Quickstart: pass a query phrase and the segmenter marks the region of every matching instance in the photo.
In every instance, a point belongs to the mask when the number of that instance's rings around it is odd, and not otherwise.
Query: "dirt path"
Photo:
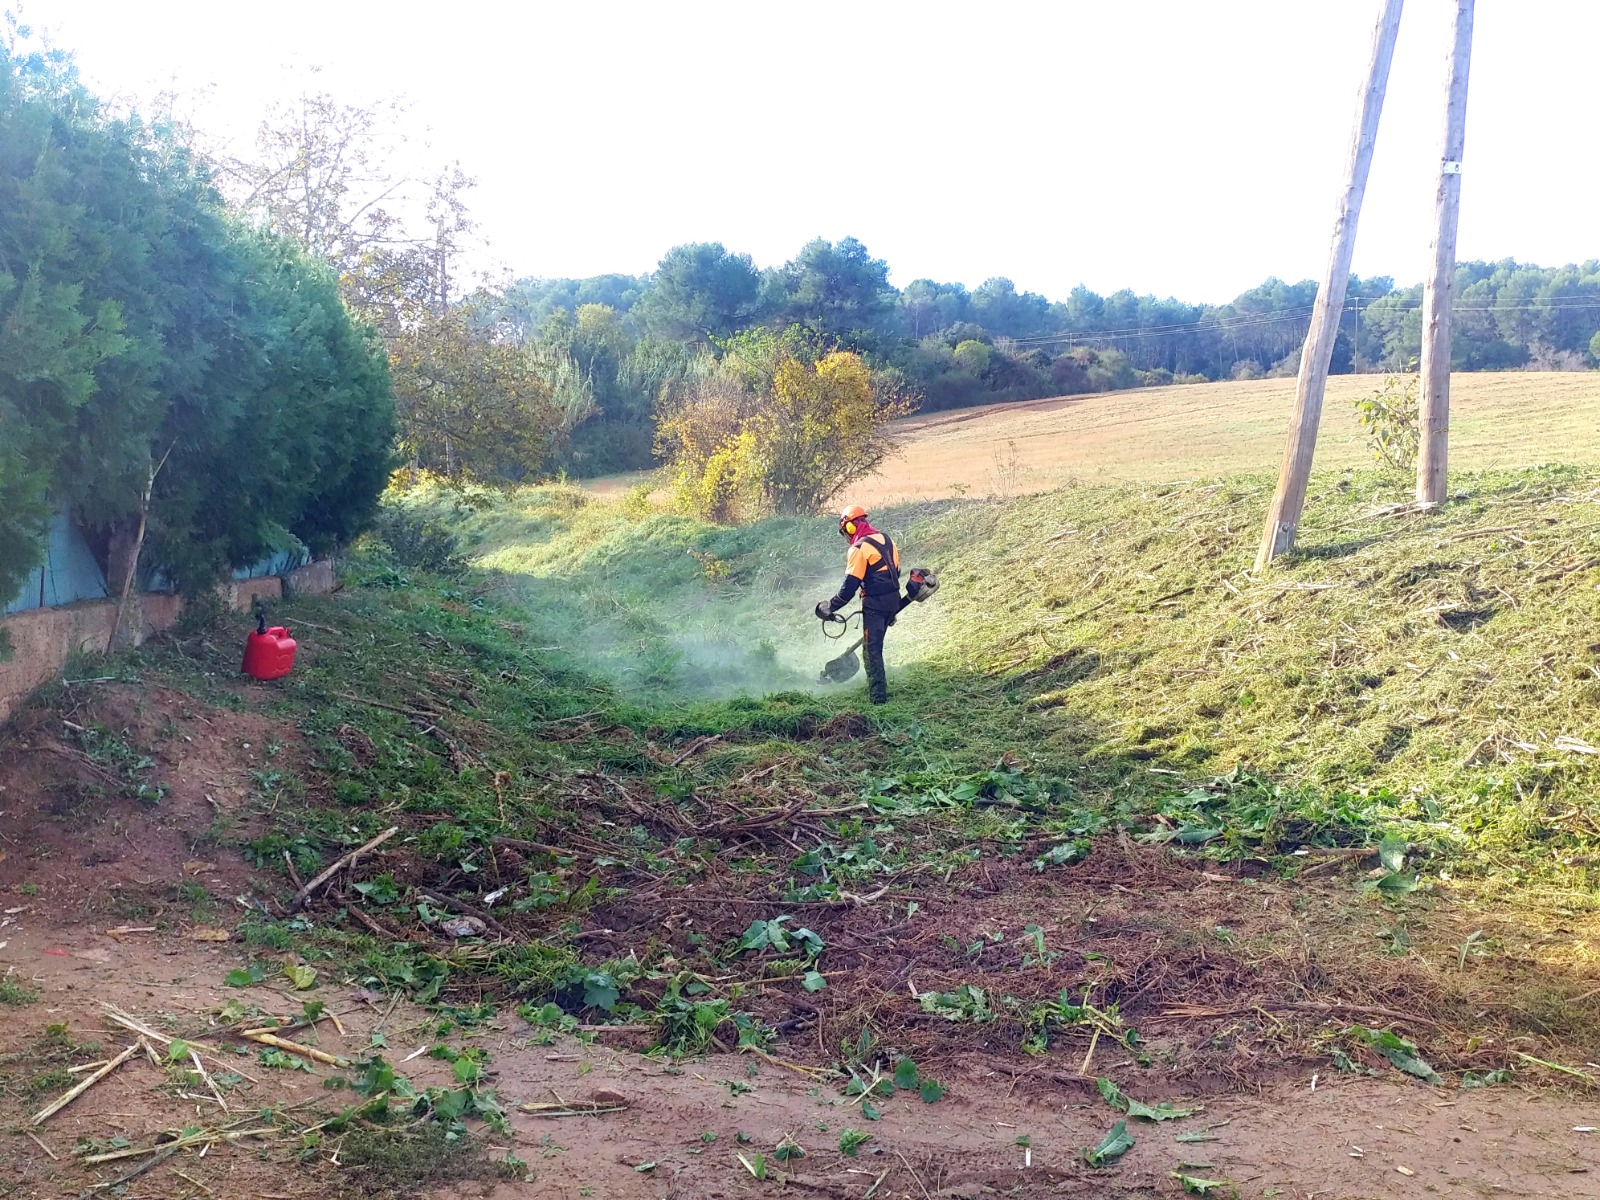
[[[758,1195],[774,1188],[754,1180],[735,1155],[763,1151],[775,1176],[772,1148],[790,1137],[807,1152],[784,1170],[807,1194],[860,1198],[888,1171],[876,1196],[1164,1196],[1183,1191],[1173,1174],[1232,1182],[1245,1197],[1563,1196],[1600,1195],[1600,1143],[1593,1134],[1572,1131],[1596,1116],[1596,1106],[1516,1091],[1458,1093],[1380,1081],[1286,1084],[1254,1097],[1215,1097],[1194,1117],[1162,1124],[1132,1122],[1135,1145],[1114,1167],[1089,1168],[1079,1154],[1105,1136],[1115,1117],[1088,1085],[1053,1080],[1068,1064],[1044,1061],[1022,1076],[980,1059],[947,1080],[948,1096],[933,1106],[905,1096],[884,1104],[882,1120],[869,1123],[831,1087],[814,1088],[767,1064],[751,1077],[749,1057],[713,1057],[668,1075],[660,1064],[604,1050],[566,1048],[502,1059],[502,1082],[520,1095],[618,1095],[633,1106],[627,1114],[556,1121],[514,1117],[519,1152],[537,1172],[541,1195],[630,1197]],[[873,1134],[852,1159],[837,1152],[839,1133],[851,1127]],[[526,1194],[505,1186],[484,1193],[498,1198]],[[752,1089],[734,1096],[729,1080]]]
[[[1581,1064],[1588,975],[1571,967],[1591,936],[1586,917],[1541,932],[1526,912],[1492,914],[1447,897],[1412,905],[1406,953],[1384,948],[1386,910],[1329,877],[1294,881],[1114,843],[1067,874],[1043,872],[1030,858],[988,859],[914,893],[920,900],[807,905],[806,918],[829,943],[826,989],[802,992],[794,976],[750,980],[740,997],[775,1034],[765,1053],[649,1058],[655,1027],[602,1027],[592,1045],[528,1025],[508,995],[486,996],[469,979],[428,1009],[372,987],[367,974],[314,947],[316,926],[345,919],[335,901],[290,920],[284,877],[247,864],[239,848],[266,825],[291,767],[308,767],[298,732],[262,712],[206,705],[172,689],[100,688],[93,711],[35,709],[0,737],[0,1196],[257,1197],[267,1200],[386,1196],[723,1197],[797,1192],[846,1200],[972,1196],[1177,1196],[1190,1179],[1224,1181],[1209,1194],[1291,1198],[1600,1195],[1600,1103],[1587,1096],[1506,1084],[1467,1090],[1412,1081],[1338,1032],[1351,1020],[1428,1032],[1441,1071],[1519,1065],[1519,1049]],[[701,943],[736,939],[752,912],[775,909],[742,893],[749,880],[712,871],[693,886],[636,885],[582,911],[584,944],[669,972]],[[380,1054],[417,1092],[458,1086],[452,1059],[475,1050],[510,1124],[502,1135],[471,1119],[477,1150],[449,1140],[448,1121],[416,1121],[405,1084],[382,1083],[391,1118],[380,1128],[326,1123],[341,1110],[369,1102],[359,1063]],[[1081,1075],[1089,1034],[1080,1023],[1023,1054],[1022,988],[1041,1004],[1088,971],[1118,986],[1122,1022]],[[895,1045],[943,1087],[931,1103],[908,1089],[864,1101],[847,1096],[832,1066],[866,1027],[882,1040],[858,1067]],[[1095,1074],[1116,1077],[1137,1100],[1205,1108],[1161,1125],[1131,1119],[1132,1148],[1099,1169],[1082,1161],[1120,1119],[1095,1088]],[[106,1013],[110,1003],[152,1029],[152,1054],[139,1053],[46,1122],[31,1119],[94,1064],[138,1042]],[[354,1062],[343,1068],[271,1052],[238,1031],[301,1018],[308,1003],[329,1013],[288,1036]],[[1567,1034],[1527,1037],[1521,1005],[1540,998]],[[615,1112],[542,1118],[521,1105],[590,1099]],[[433,955],[489,953],[419,928]],[[537,950],[565,913],[502,944]],[[163,1158],[162,1141],[182,1131],[216,1131]],[[207,1077],[197,1074],[174,1036],[201,1047]],[[978,1000],[959,1020],[940,998],[949,995]],[[1334,1049],[1343,1045],[1355,1072],[1333,1074]],[[387,852],[380,870],[405,870],[405,851]],[[1470,966],[1462,945],[1497,946]],[[283,968],[315,967],[298,985]],[[226,978],[253,963],[254,982]]]
[[[1287,1080],[1252,1096],[1191,1097],[1204,1111],[1164,1123],[1129,1122],[1136,1143],[1116,1164],[1096,1170],[1080,1161],[1117,1119],[1067,1053],[1033,1059],[975,1055],[945,1067],[943,1099],[929,1105],[909,1091],[879,1101],[876,1122],[834,1084],[752,1055],[718,1055],[676,1063],[566,1037],[546,1046],[520,1018],[507,1014],[461,1040],[490,1050],[494,1085],[511,1115],[512,1136],[494,1140],[493,1156],[509,1152],[526,1164],[516,1182],[451,1183],[433,1196],[686,1197],[750,1196],[776,1192],[778,1175],[806,1194],[863,1200],[877,1182],[877,1197],[1174,1195],[1183,1189],[1174,1174],[1231,1182],[1243,1197],[1600,1196],[1600,1135],[1575,1129],[1600,1122],[1600,1103],[1506,1086],[1462,1091],[1388,1077]],[[36,1131],[42,1146],[27,1137],[25,1116],[46,1098],[28,1093],[56,1029],[89,1062],[131,1040],[103,1020],[101,1003],[112,1002],[160,1028],[188,1026],[232,1000],[291,1015],[304,998],[284,981],[238,990],[221,984],[238,952],[157,933],[109,936],[103,924],[60,926],[22,912],[0,930],[0,964],[39,992],[37,1003],[11,1011],[0,1036],[6,1086],[3,1196],[52,1196],[110,1178],[71,1162],[76,1143],[149,1145],[161,1132],[219,1120],[210,1101],[173,1085],[170,1072],[136,1059]],[[338,1140],[331,1138],[286,1176],[302,1147],[280,1136],[175,1157],[128,1195],[323,1196],[336,1184]],[[380,1032],[396,1063],[435,1044],[430,1014],[407,1003],[394,1007],[342,980],[317,990],[346,1030],[302,1036],[335,1053],[355,1054]],[[321,1101],[332,1070],[275,1071],[246,1056],[230,1094],[237,1110]],[[527,1115],[516,1106],[558,1100],[627,1105],[623,1112],[555,1119]],[[448,1083],[448,1065],[423,1054],[402,1067],[419,1086]],[[847,1128],[872,1135],[851,1158],[837,1149]],[[737,1155],[767,1160],[768,1181],[755,1180]],[[806,1155],[780,1164],[773,1149],[790,1138]]]

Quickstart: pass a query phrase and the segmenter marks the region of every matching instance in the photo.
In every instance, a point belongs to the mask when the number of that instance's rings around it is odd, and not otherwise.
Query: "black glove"
[[[814,612],[819,619],[826,622],[832,622],[838,619],[835,614],[838,606],[837,597],[833,597],[817,603]]]

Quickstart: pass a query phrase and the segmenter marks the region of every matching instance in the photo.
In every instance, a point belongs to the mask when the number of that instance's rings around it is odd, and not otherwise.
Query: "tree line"
[[[888,282],[888,265],[854,239],[810,241],[790,262],[766,270],[715,242],[673,247],[649,275],[607,274],[584,279],[524,279],[473,299],[511,335],[529,344],[563,347],[587,365],[597,404],[554,460],[583,475],[650,465],[658,385],[663,366],[715,349],[741,331],[794,329],[860,355],[920,398],[923,411],[1062,394],[1294,374],[1315,297],[1316,283],[1269,280],[1222,305],[1197,304],[1122,291],[1103,296],[1080,286],[1058,302],[995,277],[975,289],[921,278],[898,290]],[[1456,369],[1583,369],[1600,364],[1600,260],[1553,270],[1508,262],[1459,265],[1454,344]],[[1420,353],[1422,287],[1397,288],[1390,277],[1352,278],[1334,355],[1333,372],[1406,372]]]
[[[280,550],[327,551],[368,524],[393,463],[394,415],[384,345],[348,314],[335,270],[294,242],[235,216],[213,185],[213,174],[170,125],[111,113],[83,87],[67,54],[27,50],[25,29],[12,25],[0,33],[0,598],[9,599],[42,557],[45,528],[53,512],[71,512],[118,590],[140,562],[189,592],[205,588],[225,571]]]

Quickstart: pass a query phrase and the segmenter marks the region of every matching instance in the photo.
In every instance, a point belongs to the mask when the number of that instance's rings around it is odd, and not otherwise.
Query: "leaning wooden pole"
[[[1345,181],[1338,199],[1329,258],[1318,292],[1301,358],[1295,403],[1279,479],[1269,510],[1256,562],[1257,571],[1268,568],[1275,557],[1293,546],[1306,494],[1329,369],[1348,285],[1358,222],[1373,153],[1404,0],[1384,0],[1375,28],[1368,72],[1361,91]]]
[[[1422,394],[1419,415],[1419,446],[1416,498],[1420,504],[1442,504],[1447,493],[1450,372],[1452,355],[1451,325],[1469,73],[1476,0],[1457,0],[1449,73],[1445,132],[1436,201],[1436,221],[1431,273],[1424,288],[1421,366]]]

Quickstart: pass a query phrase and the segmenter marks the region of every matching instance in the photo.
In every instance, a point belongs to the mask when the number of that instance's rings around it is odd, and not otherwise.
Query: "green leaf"
[[[1196,1177],[1172,1171],[1169,1175],[1180,1182],[1186,1192],[1201,1196],[1207,1196],[1212,1189],[1229,1186],[1229,1181],[1223,1180],[1210,1180]]]
[[[919,1073],[916,1063],[909,1057],[902,1057],[897,1064],[894,1075],[894,1086],[901,1090],[916,1090],[919,1085]]]
[[[262,977],[253,970],[240,968],[232,970],[225,975],[224,982],[226,986],[239,988],[248,987],[260,982]]]
[[[882,1115],[880,1110],[874,1106],[870,1100],[863,1100],[861,1107],[862,1114],[865,1119],[871,1121],[876,1121],[880,1120]]]
[[[919,1091],[920,1098],[926,1103],[935,1103],[945,1095],[945,1089],[937,1080],[928,1079],[922,1081]]]
[[[776,1146],[774,1152],[774,1157],[777,1161],[784,1162],[793,1159],[799,1159],[805,1157],[805,1151],[791,1139],[786,1138]]]
[[[1431,1084],[1440,1085],[1443,1081],[1431,1065],[1417,1055],[1417,1046],[1387,1030],[1379,1031],[1360,1026],[1353,1026],[1346,1032],[1355,1036],[1399,1069]]]
[[[584,975],[584,1005],[592,1007],[597,1007],[607,1012],[613,1011],[620,996],[620,990],[612,976],[605,972],[593,971]]]
[[[1461,1082],[1462,1089],[1480,1088],[1512,1082],[1512,1072],[1505,1069],[1498,1069],[1478,1074],[1470,1071],[1464,1072]]]
[[[475,1082],[481,1077],[482,1069],[479,1064],[466,1056],[455,1058],[452,1064],[452,1073],[457,1083],[468,1084]]]
[[[1390,873],[1397,873],[1403,870],[1407,844],[1406,839],[1389,834],[1380,841],[1379,858],[1381,866]]]
[[[313,986],[317,974],[314,968],[303,964],[286,964],[283,970],[284,975],[289,979],[295,989],[304,990]]]
[[[170,1063],[175,1063],[189,1059],[189,1044],[182,1039],[173,1039],[168,1045],[168,1058]]]
[[[1118,1121],[1093,1150],[1084,1150],[1083,1155],[1086,1164],[1097,1167],[1122,1156],[1135,1144],[1134,1139],[1127,1131],[1126,1121]]]
[[[1154,1105],[1148,1105],[1128,1096],[1111,1080],[1104,1078],[1096,1078],[1097,1089],[1104,1100],[1115,1110],[1126,1113],[1129,1117],[1138,1118],[1157,1122],[1187,1117],[1203,1110],[1203,1105],[1181,1108],[1165,1103]]]
[[[807,992],[816,992],[822,990],[826,987],[826,978],[819,972],[812,970],[805,973],[802,979],[802,985]]]
[[[466,1088],[451,1090],[429,1089],[428,1098],[436,1115],[443,1121],[450,1122],[461,1119],[469,1110],[472,1104],[472,1096]]]
[[[1414,874],[1410,875],[1392,873],[1382,877],[1377,881],[1376,885],[1379,890],[1392,894],[1408,894],[1417,890],[1420,885],[1420,877]]]
[[[855,1128],[848,1128],[842,1131],[838,1143],[838,1148],[845,1156],[856,1157],[859,1147],[872,1138],[871,1134]]]
[[[1091,848],[1089,839],[1076,839],[1052,847],[1034,861],[1035,870],[1042,872],[1049,866],[1074,865],[1086,858]]]

